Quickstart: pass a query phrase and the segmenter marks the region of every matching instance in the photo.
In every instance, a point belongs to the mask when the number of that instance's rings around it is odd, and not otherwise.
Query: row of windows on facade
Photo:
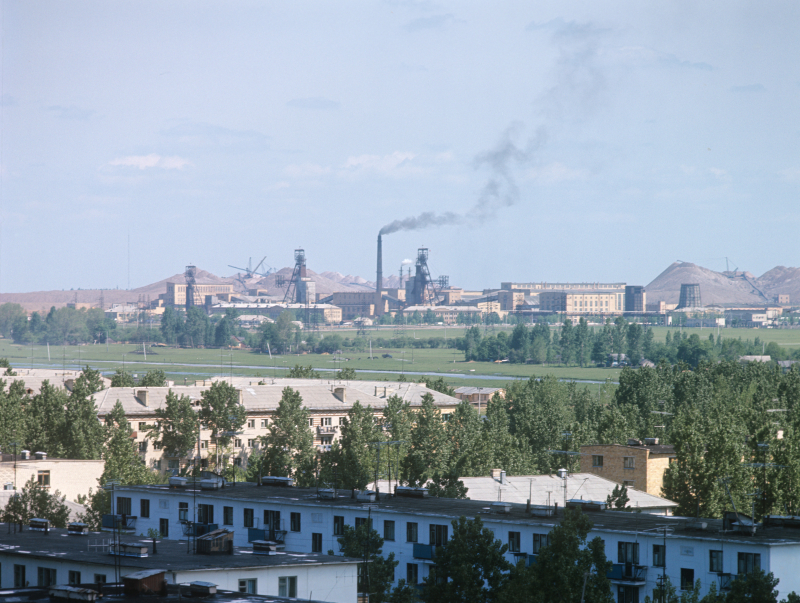
[[[59,584],[57,571],[55,568],[37,567],[37,587],[49,587]],[[291,597],[297,597],[297,576],[278,577],[278,596]],[[25,588],[30,586],[26,574],[26,566],[14,564],[14,588]],[[253,579],[239,579],[238,584],[239,592],[251,594],[257,594],[257,581]],[[83,584],[81,572],[70,570],[68,574],[68,585],[74,585]],[[107,574],[94,573],[92,584],[105,584],[107,580]]]
[[[602,468],[604,465],[604,455],[592,455],[592,466],[595,468]],[[627,457],[623,457],[623,469],[635,469],[635,457]]]

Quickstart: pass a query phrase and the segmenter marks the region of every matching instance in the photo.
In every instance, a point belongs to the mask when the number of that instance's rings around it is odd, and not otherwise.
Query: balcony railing
[[[102,516],[101,527],[103,531],[112,530],[119,530],[124,532],[135,531],[137,516],[114,514],[105,514]]]
[[[731,589],[731,585],[733,580],[733,575],[729,573],[718,573],[719,585],[719,590],[727,592]]]
[[[265,529],[255,528],[248,528],[248,542],[252,542],[258,540],[275,542],[281,545],[285,543],[285,539],[287,534],[286,530]]]
[[[612,565],[612,570],[606,575],[611,581],[627,583],[646,583],[647,570],[647,566],[637,565],[630,563],[620,563]]]
[[[219,528],[218,524],[209,524],[190,522],[182,522],[183,535],[193,537],[198,537],[218,529]]]
[[[334,426],[330,425],[328,426],[317,426],[317,433],[324,434],[331,434],[335,433],[339,430],[339,426]]]

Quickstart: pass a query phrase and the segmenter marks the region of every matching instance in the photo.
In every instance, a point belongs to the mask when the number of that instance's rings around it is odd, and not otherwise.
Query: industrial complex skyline
[[[614,2],[467,4],[452,2],[248,3],[46,2],[1,4],[3,37],[1,122],[0,293],[77,288],[133,288],[165,278],[190,263],[219,275],[233,274],[227,266],[257,254],[276,268],[292,266],[292,249],[305,248],[316,271],[334,270],[375,279],[375,237],[382,231],[385,272],[391,274],[420,247],[431,248],[431,273],[476,290],[505,281],[597,281],[647,284],[676,259],[726,271],[725,258],[758,276],[777,265],[799,265],[791,251],[799,214],[800,133],[791,118],[800,109],[799,6],[789,3],[732,2],[723,7],[679,2],[660,5]]]

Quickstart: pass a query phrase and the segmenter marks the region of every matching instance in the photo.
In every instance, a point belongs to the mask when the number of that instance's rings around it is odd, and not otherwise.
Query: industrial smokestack
[[[383,306],[382,299],[382,235],[379,233],[377,241],[377,265],[376,286],[375,315],[378,316],[382,315]]]

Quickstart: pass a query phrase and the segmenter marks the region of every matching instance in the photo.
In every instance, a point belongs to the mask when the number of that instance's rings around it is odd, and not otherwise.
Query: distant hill
[[[663,301],[667,303],[678,303],[681,284],[698,283],[700,287],[701,298],[704,305],[762,305],[776,303],[777,294],[788,294],[792,303],[800,303],[800,268],[775,267],[758,278],[746,271],[728,272],[717,272],[689,262],[674,262],[645,288],[648,302]]]

